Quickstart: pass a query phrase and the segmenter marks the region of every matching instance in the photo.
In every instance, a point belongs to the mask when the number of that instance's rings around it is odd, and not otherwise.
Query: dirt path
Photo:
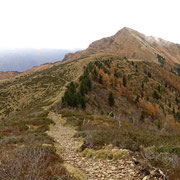
[[[80,170],[85,174],[88,180],[116,180],[120,179],[125,180],[136,180],[141,179],[138,175],[138,173],[132,161],[118,160],[119,161],[105,160],[95,159],[83,157],[80,153],[75,152],[75,149],[82,143],[77,141],[76,141],[72,138],[75,132],[74,130],[68,127],[64,127],[61,122],[63,120],[61,117],[56,115],[55,113],[51,112],[50,114],[49,112],[49,116],[55,123],[55,125],[50,127],[50,131],[47,133],[51,136],[54,137],[56,141],[55,145],[57,149],[63,148],[63,152],[61,155],[65,161],[66,162],[72,166]],[[79,179],[87,179],[83,177]]]

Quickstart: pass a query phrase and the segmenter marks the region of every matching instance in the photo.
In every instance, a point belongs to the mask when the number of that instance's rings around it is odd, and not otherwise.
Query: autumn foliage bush
[[[166,81],[164,82],[166,82],[172,87],[176,89],[180,92],[180,77],[179,77],[176,75],[163,69],[162,68],[160,72],[159,70],[159,74],[162,79]]]
[[[154,118],[158,117],[159,112],[159,108],[158,105],[154,105],[150,102],[149,101],[145,101],[145,100],[140,98],[138,103],[137,104],[138,106],[142,108],[145,114]]]

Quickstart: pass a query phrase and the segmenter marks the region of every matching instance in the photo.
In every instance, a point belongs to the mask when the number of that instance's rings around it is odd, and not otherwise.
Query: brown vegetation
[[[88,48],[85,50],[74,53],[67,54],[64,59],[70,61],[86,57],[100,52],[104,52],[116,55],[122,57],[126,57],[132,59],[138,59],[145,61],[149,61],[158,63],[157,56],[160,53],[164,58],[165,56],[166,61],[173,66],[174,63],[180,63],[180,55],[179,50],[180,46],[177,44],[172,43],[161,39],[159,39],[152,37],[148,37],[134,30],[125,27],[119,31],[114,35],[110,37],[104,38],[100,40],[94,42],[90,44]]]
[[[0,74],[0,80],[8,79],[16,76],[21,73],[14,71],[1,71]]]
[[[53,139],[46,134],[49,125],[53,123],[47,116],[49,112],[42,109],[50,109],[60,113],[67,118],[67,123],[77,127],[78,132],[76,135],[84,138],[84,148],[92,148],[96,150],[101,149],[104,145],[111,144],[119,148],[125,148],[140,154],[150,161],[153,165],[163,168],[171,173],[173,171],[177,171],[179,164],[174,160],[180,158],[179,150],[180,138],[179,132],[180,122],[180,79],[175,71],[173,62],[179,62],[177,53],[171,59],[162,49],[162,54],[158,56],[152,42],[143,35],[130,29],[126,28],[118,32],[115,36],[92,43],[87,50],[66,56],[67,61],[57,63],[50,67],[40,67],[31,73],[23,74],[7,81],[1,81],[0,86],[0,149],[1,156],[0,173],[1,179],[12,179],[16,176],[25,179],[40,179],[46,178],[53,179],[55,175],[63,175],[67,173],[62,167],[62,159],[55,153],[53,145]],[[64,104],[60,101],[65,91],[66,95],[64,100]],[[10,164],[20,162],[17,166],[10,166]],[[71,102],[72,95],[75,101]],[[68,85],[71,81],[72,88]],[[56,172],[56,167],[61,170]],[[173,53],[169,50],[167,50],[169,54]],[[173,65],[169,66],[168,61]],[[87,84],[90,86],[87,91]],[[169,166],[165,166],[167,161]],[[6,169],[5,173],[2,169]],[[7,156],[4,153],[6,150]]]

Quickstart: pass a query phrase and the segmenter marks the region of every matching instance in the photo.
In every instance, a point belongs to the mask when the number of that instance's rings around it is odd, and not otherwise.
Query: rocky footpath
[[[164,179],[163,176],[163,172],[161,175],[161,172],[155,172],[158,171],[153,169],[150,171],[143,172],[142,170],[143,168],[137,160],[133,157],[129,160],[122,159],[118,160],[104,160],[96,158],[93,158],[83,157],[82,153],[80,153],[76,152],[77,147],[78,147],[83,143],[79,141],[75,141],[73,137],[75,132],[72,128],[66,127],[62,125],[61,121],[64,121],[61,117],[56,115],[55,113],[51,112],[50,114],[49,112],[49,117],[55,122],[54,126],[50,127],[50,131],[48,131],[48,134],[54,138],[56,142],[55,147],[61,151],[61,155],[67,164],[68,164],[78,170],[77,171],[77,172],[81,172],[83,173],[78,173],[79,175],[75,177],[80,180],[86,179],[91,180],[116,180],[120,179],[125,180],[140,180],[157,179]]]

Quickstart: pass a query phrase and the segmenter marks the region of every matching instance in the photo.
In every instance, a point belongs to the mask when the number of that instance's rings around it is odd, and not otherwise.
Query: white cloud
[[[81,48],[86,47],[93,41],[103,37],[112,35],[125,26],[135,29],[145,34],[160,37],[175,42],[180,43],[180,34],[179,36],[180,28],[179,21],[180,13],[179,8],[180,3],[176,0],[146,0],[148,1],[142,0],[0,0],[0,47],[10,47],[14,48],[16,47],[46,48]]]

